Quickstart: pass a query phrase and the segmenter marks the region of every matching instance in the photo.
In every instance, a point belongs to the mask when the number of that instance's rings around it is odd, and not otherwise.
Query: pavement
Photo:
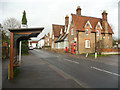
[[[2,62],[0,58],[0,90],[2,89]]]
[[[31,50],[30,53],[30,55],[26,56],[22,56],[22,61],[20,69],[20,71],[14,80],[7,80],[6,74],[8,61],[5,61],[3,65],[3,88],[118,88],[118,77],[120,76],[118,73],[118,66],[117,68],[116,64],[110,64],[103,62],[99,62],[99,59],[103,61],[105,61],[107,57],[108,61],[111,59],[111,63],[115,61],[112,59],[117,59],[115,55],[113,55],[103,58],[105,57],[101,57],[96,60],[92,59],[94,57],[87,58],[86,59],[84,55],[79,56],[77,55],[73,55],[65,53],[57,53],[48,51],[38,50]],[[117,62],[116,60],[115,63]]]
[[[16,79],[11,80],[7,80],[7,78],[4,78],[3,83],[3,88],[81,88],[81,86],[76,83],[76,82],[69,78],[66,78],[63,73],[64,72],[59,73],[54,66],[49,64],[45,62],[41,59],[37,57],[31,53],[29,54],[31,55],[26,56],[22,56],[23,61],[22,62],[20,69],[20,73],[19,71],[18,74],[15,78]],[[6,71],[6,68],[3,69]],[[5,62],[6,64],[7,66],[7,62]]]
[[[2,86],[2,43],[1,40],[2,42],[1,37],[1,30],[0,33],[0,90],[1,90]]]

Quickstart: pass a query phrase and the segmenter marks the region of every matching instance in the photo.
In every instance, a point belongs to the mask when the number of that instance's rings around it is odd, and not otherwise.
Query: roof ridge
[[[102,18],[95,17],[89,16],[81,16],[83,17],[87,17],[91,18],[102,19]]]
[[[61,26],[65,26],[65,25],[53,24],[51,25]]]
[[[94,17],[90,16],[86,16],[82,15],[81,16],[81,17],[85,17],[92,18],[101,19],[103,18]],[[71,12],[71,15],[80,16],[75,14],[72,14]]]

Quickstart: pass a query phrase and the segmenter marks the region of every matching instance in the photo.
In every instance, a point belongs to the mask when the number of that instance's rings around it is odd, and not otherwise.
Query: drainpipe
[[[77,54],[79,54],[79,37],[78,36],[79,32],[77,30],[77,44],[76,42],[77,48]]]
[[[19,45],[19,63],[21,63],[21,44],[22,42],[20,40]]]
[[[96,38],[96,31],[95,33],[95,60],[97,57],[97,49]]]

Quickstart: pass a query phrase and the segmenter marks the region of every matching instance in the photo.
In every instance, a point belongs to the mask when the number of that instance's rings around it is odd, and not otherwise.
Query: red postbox
[[[65,50],[67,53],[68,50],[66,46]]]

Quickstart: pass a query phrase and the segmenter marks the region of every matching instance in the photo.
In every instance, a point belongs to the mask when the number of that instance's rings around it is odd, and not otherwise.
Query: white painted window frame
[[[97,35],[98,37],[100,33],[98,29],[97,31]]]
[[[54,35],[53,33],[52,39],[54,39]]]
[[[101,30],[103,29],[100,23],[101,22],[98,22],[95,28],[96,30],[99,25]]]
[[[90,30],[86,29],[85,30],[86,35],[89,35],[89,31]],[[88,34],[87,32],[88,30]]]
[[[85,48],[90,48],[90,40],[85,40]],[[89,44],[88,44],[89,43]],[[89,45],[89,46],[88,46]]]
[[[90,20],[88,20],[84,27],[86,28],[86,27],[88,23],[91,29],[92,27],[92,26],[89,21]]]
[[[71,31],[71,35],[74,35],[74,28],[72,28]]]
[[[52,43],[52,48],[54,48],[54,43]]]

